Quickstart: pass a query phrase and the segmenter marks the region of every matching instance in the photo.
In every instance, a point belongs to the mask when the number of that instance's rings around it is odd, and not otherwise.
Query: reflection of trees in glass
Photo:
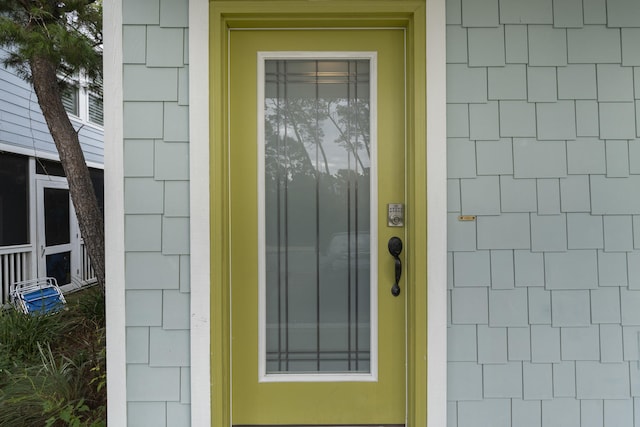
[[[338,134],[333,142],[341,147],[357,161],[360,174],[367,169],[370,158],[370,144],[369,105],[368,100],[352,100],[340,99],[336,100],[301,98],[285,99],[266,99],[265,130],[267,162],[275,162],[287,166],[289,179],[299,174],[307,175],[315,162],[316,149],[320,158],[317,167],[318,173],[331,175],[330,163],[325,146],[327,133]],[[267,165],[267,175],[278,172],[272,165]],[[347,166],[347,158],[342,160],[341,167]],[[366,153],[366,161],[362,160],[363,148]],[[328,148],[334,153],[336,148]]]
[[[275,245],[278,234],[283,239],[284,228],[276,232],[278,222],[286,223],[288,244],[296,246],[316,246],[326,248],[333,234],[353,230],[369,230],[370,175],[369,110],[368,100],[324,99],[280,99],[268,98],[265,105],[265,167],[267,212],[280,212],[268,221],[267,243]],[[320,226],[321,232],[317,233],[316,226]],[[285,211],[290,213],[284,219]]]

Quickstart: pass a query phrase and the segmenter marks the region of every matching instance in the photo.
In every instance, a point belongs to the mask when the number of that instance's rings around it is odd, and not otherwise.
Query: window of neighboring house
[[[66,111],[70,114],[78,118],[82,121],[99,126],[103,126],[103,99],[102,94],[90,91],[88,85],[80,83],[78,84],[68,85],[62,93],[62,101]]]
[[[0,246],[9,246],[25,244],[29,244],[29,174],[28,157],[0,152]]]

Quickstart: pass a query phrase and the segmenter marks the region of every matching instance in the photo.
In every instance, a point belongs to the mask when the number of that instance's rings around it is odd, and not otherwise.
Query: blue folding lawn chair
[[[10,292],[11,301],[17,310],[26,314],[52,314],[64,309],[66,302],[61,290],[57,283],[56,279],[51,277],[47,277],[17,282],[11,285]]]

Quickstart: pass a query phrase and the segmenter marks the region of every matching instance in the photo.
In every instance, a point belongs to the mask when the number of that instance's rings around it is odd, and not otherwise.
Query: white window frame
[[[258,382],[376,382],[378,378],[378,312],[377,285],[378,279],[377,264],[378,252],[372,249],[370,258],[370,373],[352,373],[266,373],[266,279],[265,196],[264,192],[265,156],[264,142],[265,136],[265,77],[265,61],[270,60],[292,60],[296,59],[317,60],[368,60],[370,65],[370,147],[371,152],[370,193],[370,248],[378,248],[377,212],[378,198],[377,127],[377,52],[337,51],[273,51],[269,52],[257,52],[257,98],[258,198],[258,272],[259,276],[258,313]]]

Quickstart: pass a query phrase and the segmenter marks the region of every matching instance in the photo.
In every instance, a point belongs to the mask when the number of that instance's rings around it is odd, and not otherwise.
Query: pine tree
[[[104,260],[104,223],[78,137],[78,132],[73,126],[64,108],[61,96],[68,78],[83,73],[93,82],[100,82],[102,75],[102,0],[0,0],[0,45],[11,52],[4,65],[14,67],[22,77],[33,85],[38,101],[55,144],[68,181],[70,195],[75,208],[79,226],[99,284],[104,288],[105,273]]]

